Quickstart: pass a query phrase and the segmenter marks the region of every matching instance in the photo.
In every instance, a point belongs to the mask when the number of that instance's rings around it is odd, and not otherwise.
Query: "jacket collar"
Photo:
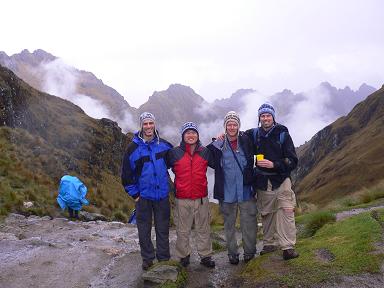
[[[184,151],[189,153],[190,155],[190,147],[187,148],[188,144],[187,144],[183,141],[181,141],[180,144],[180,148]],[[202,145],[199,139],[196,144],[195,152],[198,152],[202,150]]]
[[[151,141],[147,142],[145,142],[145,140],[141,137],[140,132],[139,130],[137,133],[136,131],[134,138],[133,137],[133,142],[134,142],[139,145],[143,145],[152,144],[158,142],[159,140],[157,136],[157,134],[155,134],[155,136]]]

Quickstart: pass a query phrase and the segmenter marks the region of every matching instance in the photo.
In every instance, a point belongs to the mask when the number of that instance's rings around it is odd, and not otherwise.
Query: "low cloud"
[[[303,93],[304,99],[293,106],[290,112],[285,118],[284,124],[288,127],[295,145],[298,146],[308,141],[319,131],[334,121],[337,117],[334,112],[329,110],[327,107],[332,100],[330,94],[324,89],[319,87],[306,93]]]
[[[94,118],[100,119],[101,118],[111,118],[107,109],[101,102],[90,97],[90,96],[77,93],[77,85],[79,77],[78,72],[72,67],[66,64],[61,59],[57,59],[47,63],[42,63],[40,67],[44,74],[43,90],[48,93],[70,101],[83,109],[86,114]]]
[[[126,112],[122,118],[115,119],[111,118],[116,121],[117,121],[123,132],[126,133],[129,131],[134,131],[134,132],[138,130],[139,126],[136,122],[133,117],[130,113]]]
[[[324,87],[320,86],[316,88],[301,94],[301,97],[297,97],[293,99],[284,99],[283,95],[279,98],[263,95],[259,93],[252,93],[244,96],[244,109],[240,113],[242,124],[242,130],[258,127],[258,109],[260,105],[266,102],[270,102],[275,107],[276,113],[276,121],[281,124],[287,126],[294,143],[296,147],[308,141],[319,131],[343,115],[336,115],[336,113],[328,108],[332,103],[331,95]],[[282,114],[276,107],[279,106],[284,108],[285,114]],[[284,107],[285,104],[289,107]],[[278,103],[277,101],[283,101]]]
[[[61,59],[57,59],[47,63],[42,63],[38,69],[43,72],[43,83],[42,90],[48,93],[70,101],[78,106],[89,116],[96,119],[107,118],[117,122],[124,132],[135,130],[137,128],[134,123],[133,117],[129,112],[125,113],[123,117],[114,117],[110,112],[106,106],[104,106],[102,102],[87,95],[77,93],[77,87],[80,76],[78,71],[74,68],[68,65]]]

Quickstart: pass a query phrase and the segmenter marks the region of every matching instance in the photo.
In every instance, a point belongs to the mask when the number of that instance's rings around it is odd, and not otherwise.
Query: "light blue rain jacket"
[[[74,210],[80,210],[82,207],[82,205],[89,205],[89,201],[85,197],[87,193],[87,188],[77,177],[68,175],[64,175],[61,179],[59,189],[59,194],[57,198],[57,201],[61,208],[64,209],[68,207]]]

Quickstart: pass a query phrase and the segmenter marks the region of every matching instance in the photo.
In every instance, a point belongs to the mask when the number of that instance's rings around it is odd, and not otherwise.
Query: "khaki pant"
[[[264,245],[279,245],[282,250],[290,249],[293,248],[296,243],[296,231],[294,213],[294,208],[296,205],[296,200],[295,195],[291,187],[291,180],[287,177],[280,186],[280,187],[272,191],[272,185],[268,180],[268,186],[267,191],[259,190],[257,192],[257,197],[258,209],[260,212],[262,218],[263,232],[263,241]]]
[[[195,222],[196,239],[195,240],[197,247],[198,254],[202,258],[213,255],[210,234],[210,220],[211,216],[210,214],[208,197],[193,200],[189,199],[176,199],[176,205],[174,213],[175,214],[174,218],[176,226],[177,237],[176,244],[176,257],[183,258],[191,254],[190,238],[193,222]]]

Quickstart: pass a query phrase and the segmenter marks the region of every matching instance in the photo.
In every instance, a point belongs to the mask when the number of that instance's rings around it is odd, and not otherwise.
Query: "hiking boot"
[[[230,255],[228,255],[229,260],[230,264],[235,265],[237,265],[239,262],[239,255],[237,254],[232,255],[234,254]]]
[[[153,265],[153,261],[151,260],[147,261],[143,261],[142,265],[142,269],[146,271]]]
[[[215,266],[215,262],[213,261],[211,256],[207,256],[207,257],[202,258],[200,262],[200,264],[201,264],[209,268],[214,268]]]
[[[283,258],[284,260],[288,260],[293,259],[299,257],[299,253],[298,253],[293,249],[286,249],[288,250],[283,250]]]
[[[187,255],[187,256],[180,259],[180,263],[183,267],[187,267],[190,263],[190,255]]]
[[[262,250],[261,252],[260,250],[260,255],[262,255],[273,252],[277,250],[277,247],[273,245],[265,245]]]
[[[254,257],[254,255],[244,255],[244,259],[243,259],[245,263],[246,263],[253,259]]]

